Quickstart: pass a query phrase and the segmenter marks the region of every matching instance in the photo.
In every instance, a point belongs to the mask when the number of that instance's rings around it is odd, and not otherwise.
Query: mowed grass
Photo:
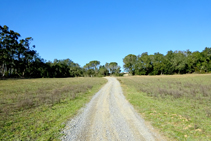
[[[151,121],[152,125],[158,128],[166,136],[172,140],[211,140],[211,75],[207,74],[208,75],[184,75],[162,76],[145,76],[123,77],[117,79],[122,83],[124,93],[126,97],[129,101],[141,114],[145,119]]]
[[[65,126],[65,122],[77,113],[77,111],[87,103],[91,98],[107,81],[106,79],[102,78],[54,78],[48,79],[45,78],[41,79],[19,79],[1,80],[0,83],[0,140],[58,140],[61,135],[60,133],[61,129]]]

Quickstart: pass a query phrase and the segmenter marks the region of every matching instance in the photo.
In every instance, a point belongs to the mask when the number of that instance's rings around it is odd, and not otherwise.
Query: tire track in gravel
[[[100,91],[95,94],[91,100],[86,106],[86,107],[81,110],[78,115],[67,124],[63,132],[66,135],[61,138],[64,141],[96,141],[100,140],[131,141],[145,141],[163,140],[160,135],[151,131],[145,124],[145,121],[138,115],[130,104],[125,98],[122,91],[120,84],[114,77],[105,77],[109,80],[104,87]]]

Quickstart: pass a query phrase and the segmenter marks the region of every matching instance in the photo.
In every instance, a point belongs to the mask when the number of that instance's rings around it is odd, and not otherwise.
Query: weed
[[[32,79],[10,80],[0,80],[0,140],[52,140],[56,139],[59,135],[60,130],[65,126],[61,125],[77,112],[90,98],[106,81],[105,79],[101,78],[53,78],[51,79]]]
[[[158,128],[167,136],[172,139],[181,140],[211,140],[211,123],[210,117],[211,119],[211,75],[185,75],[179,76],[152,76],[148,77],[144,76],[140,77],[119,77],[118,79],[122,83],[124,93],[126,97],[135,107],[146,119],[151,121],[154,126]]]

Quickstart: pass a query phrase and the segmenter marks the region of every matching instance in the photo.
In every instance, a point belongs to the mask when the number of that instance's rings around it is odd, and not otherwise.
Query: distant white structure
[[[124,75],[122,76],[129,76],[129,72],[123,72]]]

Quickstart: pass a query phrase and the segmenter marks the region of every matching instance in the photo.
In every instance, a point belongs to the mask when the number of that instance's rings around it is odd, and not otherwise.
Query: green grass
[[[145,119],[151,121],[152,125],[156,127],[166,136],[172,140],[211,140],[211,79],[211,75],[179,75],[177,76],[146,76],[140,77],[136,76],[132,77],[122,77],[117,79],[122,83],[124,93],[126,97],[129,101],[141,114]]]
[[[60,133],[61,129],[65,126],[65,122],[75,115],[80,108],[83,107],[100,88],[104,84],[108,81],[102,78],[53,78],[51,79],[27,79],[1,80],[0,83],[0,140],[58,140],[61,135]]]

